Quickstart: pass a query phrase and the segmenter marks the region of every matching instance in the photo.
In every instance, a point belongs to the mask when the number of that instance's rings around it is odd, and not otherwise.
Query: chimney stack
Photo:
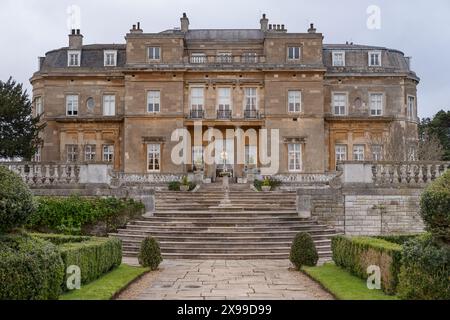
[[[263,32],[267,32],[268,30],[268,23],[270,21],[266,18],[266,14],[263,14],[262,17],[261,21],[260,19],[261,31]]]
[[[69,48],[72,49],[81,49],[81,48],[83,44],[83,37],[80,32],[80,29],[72,29],[71,32],[71,34],[69,34]]]
[[[188,32],[189,28],[189,20],[186,14],[187,13],[183,13],[183,15],[181,19],[180,17],[181,27],[181,31],[184,33]]]
[[[316,28],[314,28],[314,24],[312,22],[310,25],[310,28],[308,29],[308,33],[316,33]]]
[[[140,22],[137,22],[137,25],[135,24],[132,25],[132,30],[131,28],[130,33],[143,33],[143,31],[140,26]]]

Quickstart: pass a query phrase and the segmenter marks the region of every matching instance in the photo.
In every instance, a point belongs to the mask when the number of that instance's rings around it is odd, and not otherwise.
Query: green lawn
[[[381,290],[370,290],[367,288],[366,281],[352,275],[345,270],[331,263],[316,267],[303,267],[302,270],[312,278],[318,282],[338,299],[343,300],[397,300],[397,297],[387,295]]]
[[[124,264],[122,264],[116,269],[106,274],[100,278],[86,285],[82,286],[80,290],[76,290],[63,294],[60,298],[60,300],[108,300],[138,277],[149,270],[149,268],[138,267],[134,267]]]

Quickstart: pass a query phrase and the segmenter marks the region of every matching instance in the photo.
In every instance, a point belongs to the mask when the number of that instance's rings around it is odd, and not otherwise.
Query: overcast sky
[[[220,1],[180,0],[151,0],[147,1],[129,0],[0,0],[0,29],[1,39],[0,62],[0,79],[4,81],[10,76],[23,83],[30,90],[29,79],[37,67],[37,57],[52,49],[68,46],[67,8],[71,5],[78,5],[81,9],[81,28],[85,44],[94,43],[125,43],[124,36],[135,22],[140,21],[144,32],[157,32],[179,26],[179,19],[182,13],[186,12],[190,20],[190,27],[195,29],[212,28],[259,28],[259,20],[262,13],[266,13],[271,23],[284,24],[290,32],[306,32],[309,23],[314,22],[318,31],[325,35],[324,43],[343,43],[351,41],[357,44],[379,45],[401,50],[408,56],[412,56],[412,67],[421,79],[418,101],[420,117],[431,116],[441,109],[450,110],[450,4],[449,0],[431,0],[427,1],[411,0],[333,0],[224,0]],[[381,29],[371,29],[367,28],[367,8],[372,5],[377,5],[381,10]]]

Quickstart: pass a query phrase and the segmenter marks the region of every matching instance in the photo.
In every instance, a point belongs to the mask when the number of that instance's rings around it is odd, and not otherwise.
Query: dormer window
[[[71,67],[79,67],[81,62],[81,51],[79,50],[69,50],[68,53],[68,66]]]
[[[107,67],[113,67],[117,65],[117,51],[115,50],[105,50],[104,53],[104,66]]]
[[[343,51],[333,51],[332,54],[332,65],[335,67],[344,67],[345,65],[345,52]]]
[[[159,61],[161,58],[161,48],[159,47],[149,47],[148,50],[148,57],[150,61]]]
[[[382,65],[381,62],[381,51],[369,51],[368,56],[369,66],[372,67],[379,67]]]
[[[288,47],[288,60],[300,60],[301,52],[301,48],[299,47]]]

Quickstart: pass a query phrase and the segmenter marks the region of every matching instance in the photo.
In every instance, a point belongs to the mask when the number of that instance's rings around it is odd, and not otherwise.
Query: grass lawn
[[[122,264],[116,269],[106,274],[100,278],[86,285],[82,286],[80,290],[76,290],[63,294],[60,298],[60,300],[109,300],[117,293],[142,274],[150,270],[149,268],[138,267],[134,267],[124,264]]]
[[[367,288],[366,281],[352,275],[348,272],[332,263],[328,263],[317,267],[303,267],[302,270],[312,278],[318,282],[338,299],[343,300],[397,300],[397,297],[387,295],[381,290],[370,290]]]

